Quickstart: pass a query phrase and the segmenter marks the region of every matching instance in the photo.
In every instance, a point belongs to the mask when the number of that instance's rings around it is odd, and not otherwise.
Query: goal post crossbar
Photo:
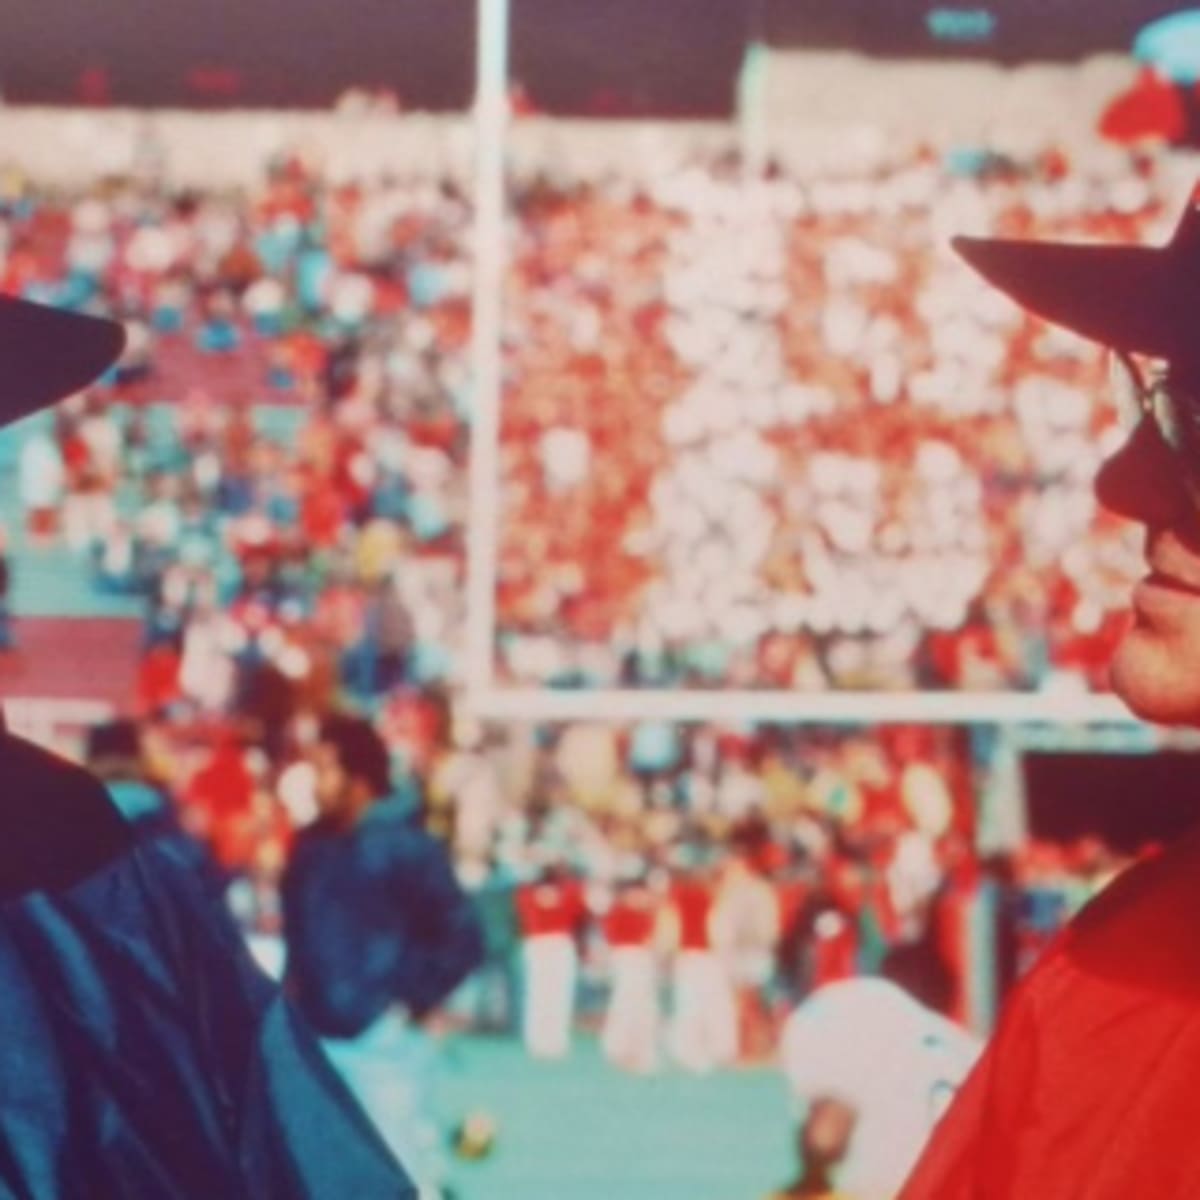
[[[648,720],[727,723],[896,724],[908,723],[1021,725],[1051,722],[1072,725],[1118,724],[1139,725],[1115,696],[1096,694],[981,692],[806,693],[762,690],[685,690],[512,688],[468,689],[465,699],[469,709],[478,718],[521,722],[594,721],[618,722]]]

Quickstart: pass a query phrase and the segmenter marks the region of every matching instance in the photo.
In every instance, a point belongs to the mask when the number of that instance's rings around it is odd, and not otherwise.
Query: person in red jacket
[[[243,856],[247,841],[245,834],[253,819],[255,781],[247,761],[247,752],[239,734],[234,729],[225,729],[218,734],[205,761],[188,781],[183,794],[183,803],[192,830],[204,837],[220,865],[230,872],[237,872],[246,866]]]
[[[559,862],[544,866],[537,880],[516,889],[516,909],[523,939],[524,976],[523,1039],[529,1055],[539,1058],[562,1058],[570,1051],[578,967],[577,932],[586,912],[582,885]]]
[[[1157,857],[1129,870],[1088,906],[1057,938],[1010,996],[997,1035],[939,1126],[901,1194],[902,1200],[1068,1200],[1122,1200],[1130,1196],[1185,1200],[1200,1195],[1200,1140],[1196,1136],[1195,1064],[1200,1056],[1200,836],[1193,833]],[[1128,706],[1144,719],[1172,725],[1200,725],[1200,189],[1196,190],[1168,245],[1158,248],[961,239],[955,245],[971,265],[1030,311],[1111,348],[1118,394],[1128,413],[1128,437],[1100,469],[1094,488],[1104,506],[1143,525],[1147,574],[1132,592],[1132,620],[1110,663],[1112,687]]]
[[[658,900],[641,873],[623,879],[603,920],[603,933],[610,951],[611,993],[602,1035],[602,1045],[606,1057],[621,1069],[636,1073],[649,1073],[658,1066],[660,1026],[659,984],[655,945],[659,913]]]

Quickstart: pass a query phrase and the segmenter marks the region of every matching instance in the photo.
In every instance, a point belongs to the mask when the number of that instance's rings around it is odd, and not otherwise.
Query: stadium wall
[[[1035,65],[1007,68],[981,62],[887,61],[840,53],[778,52],[768,62],[762,118],[766,146],[796,173],[815,173],[846,160],[848,150],[878,157],[898,137],[924,139],[937,147],[979,139],[999,149],[1093,138],[1096,122],[1106,103],[1131,79],[1135,64],[1123,56],[1101,56],[1076,65]],[[68,186],[115,174],[161,171],[184,186],[233,187],[253,184],[273,156],[297,152],[317,159],[329,177],[339,181],[419,168],[466,181],[471,177],[473,136],[470,117],[362,112],[298,112],[0,108],[0,166],[17,169],[41,183]],[[531,116],[513,123],[509,159],[519,172],[545,171],[570,178],[655,170],[689,156],[734,146],[737,128],[731,123],[561,120]]]
[[[927,140],[936,145],[985,138],[990,148],[1021,150],[1051,142],[1073,144],[1096,137],[1097,121],[1110,101],[1134,80],[1138,65],[1126,55],[1097,55],[1076,64],[1035,63],[1012,67],[980,61],[865,58],[848,53],[784,53],[771,55],[764,93],[768,136],[786,149],[793,138],[789,128],[840,131],[858,126]]]

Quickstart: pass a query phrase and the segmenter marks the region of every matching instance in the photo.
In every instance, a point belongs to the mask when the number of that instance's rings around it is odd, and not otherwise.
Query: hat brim
[[[1165,249],[1136,246],[1114,246],[960,237],[953,239],[953,248],[983,277],[1032,313],[1092,340],[1120,350],[1168,359],[1195,358],[1200,355],[1195,336],[1196,283],[1180,276]]]
[[[120,323],[0,295],[0,425],[6,425],[78,392],[105,372],[119,357],[125,345],[125,331]]]

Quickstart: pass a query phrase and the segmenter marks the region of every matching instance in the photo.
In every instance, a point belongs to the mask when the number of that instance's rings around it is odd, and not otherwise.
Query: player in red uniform
[[[901,1194],[903,1200],[1068,1200],[1124,1200],[1131,1196],[1186,1200],[1200,1195],[1200,1140],[1196,1136],[1196,1065],[1200,1058],[1200,836],[1195,835],[1123,875],[1066,929],[1013,994],[995,1039],[951,1108]],[[1032,312],[1111,348],[1132,419],[1126,442],[1100,469],[1095,489],[1104,506],[1144,525],[1147,574],[1132,593],[1133,620],[1110,664],[1113,688],[1133,711],[1148,720],[1187,726],[1200,721],[1200,196],[1195,192],[1171,241],[1162,249],[961,239],[956,247],[982,274]]]
[[[641,876],[634,876],[623,881],[603,919],[603,933],[609,948],[612,989],[602,1035],[603,1049],[609,1060],[623,1069],[637,1073],[652,1072],[658,1065],[660,1026],[659,986],[655,944],[659,917],[657,897]]]
[[[526,1049],[533,1057],[556,1058],[565,1056],[570,1048],[578,967],[577,932],[586,912],[582,885],[559,865],[548,865],[538,880],[521,886],[516,892],[516,907],[523,939],[524,973],[523,1035]]]

